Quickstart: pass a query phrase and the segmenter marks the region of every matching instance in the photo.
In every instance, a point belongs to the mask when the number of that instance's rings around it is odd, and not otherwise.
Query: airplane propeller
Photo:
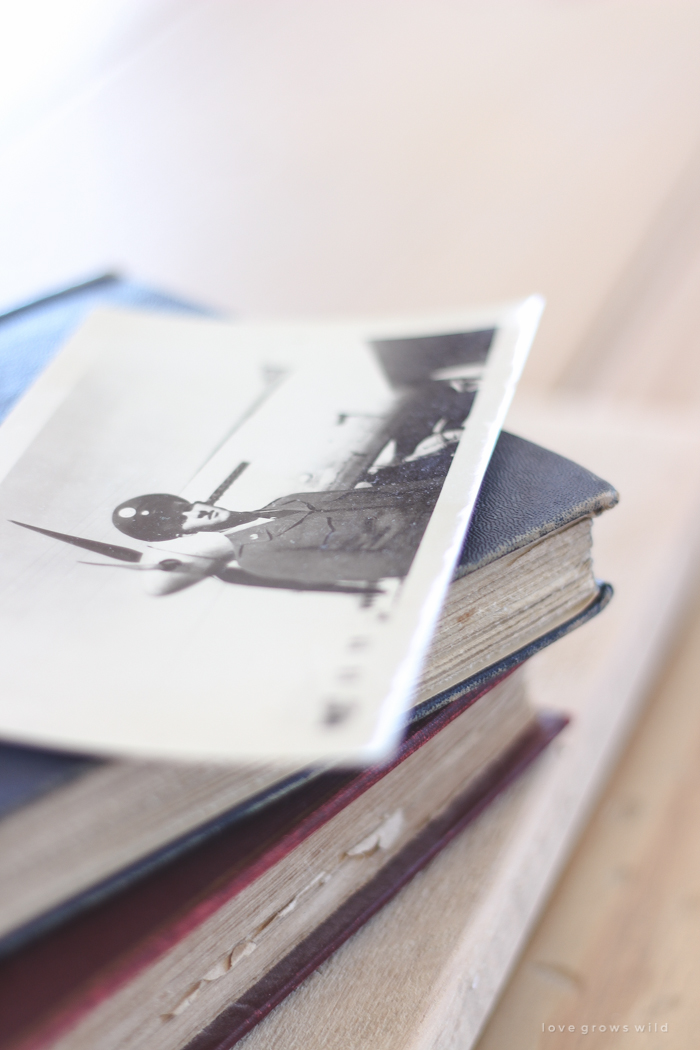
[[[79,559],[77,564],[81,564],[99,567],[117,568],[129,571],[139,571],[137,572],[151,571],[160,567],[157,565],[148,566],[140,564],[114,564],[110,562],[95,562]]]
[[[13,523],[25,528],[71,544],[89,551],[123,561],[135,563],[142,559],[142,552],[132,548],[86,539],[27,524],[13,519],[9,519]]]
[[[145,572],[156,571],[173,572],[183,567],[183,563],[180,559],[169,558],[150,564],[133,564],[115,565],[111,563],[103,562],[95,562],[79,559],[78,564],[82,564],[100,567],[118,568],[132,571]]]

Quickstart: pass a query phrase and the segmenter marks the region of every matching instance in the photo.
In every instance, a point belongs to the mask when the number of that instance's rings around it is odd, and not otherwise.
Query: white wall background
[[[5,56],[0,82],[0,299],[5,305],[115,265],[161,286],[239,313],[288,315],[437,309],[542,290],[550,301],[528,377],[534,383],[555,355],[562,363],[580,340],[700,141],[700,3],[618,0],[129,0],[17,0],[0,4],[0,57]]]

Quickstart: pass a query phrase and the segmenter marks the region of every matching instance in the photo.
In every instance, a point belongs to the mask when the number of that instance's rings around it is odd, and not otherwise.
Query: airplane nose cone
[[[144,588],[147,594],[154,596],[161,596],[168,595],[193,585],[206,577],[209,573],[205,571],[193,571],[192,565],[181,565],[180,569],[174,568],[155,567],[152,571],[143,574]]]

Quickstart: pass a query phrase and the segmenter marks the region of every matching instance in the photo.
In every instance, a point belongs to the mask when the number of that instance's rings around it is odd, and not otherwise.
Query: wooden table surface
[[[0,282],[7,302],[117,263],[157,284],[244,314],[357,313],[422,310],[543,291],[550,301],[523,385],[530,394],[567,393],[643,412],[654,405],[700,421],[700,6],[690,0],[441,4],[423,0],[328,4],[323,0],[274,0],[264,5],[236,0],[182,1],[171,23],[5,150],[0,178]],[[700,1043],[697,988],[700,962],[700,601],[687,620],[633,738],[478,1044],[479,1050],[632,1045],[692,1049]],[[629,1025],[630,1033],[610,1033],[609,1024]],[[658,500],[674,500],[674,491],[659,491]]]
[[[700,631],[700,579],[694,585],[695,598],[661,674],[652,683],[640,721],[477,1044],[475,1050],[636,1046],[694,1050],[700,1043]],[[551,385],[553,390],[594,396],[610,406],[664,407],[700,415],[700,156],[696,156],[681,174],[629,260],[585,338]],[[659,492],[659,500],[673,500],[674,492]]]
[[[621,761],[610,782],[477,1046],[478,1050],[602,1047],[635,1045],[690,1050],[698,1046],[700,1021],[700,696],[700,591],[694,608]],[[624,1041],[610,1026],[627,1024],[630,1030]],[[637,1027],[646,1026],[643,1041]]]

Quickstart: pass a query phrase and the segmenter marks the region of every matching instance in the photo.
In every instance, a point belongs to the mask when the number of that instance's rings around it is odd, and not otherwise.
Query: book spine
[[[568,722],[567,716],[542,713],[506,753],[489,767],[483,775],[401,850],[371,881],[347,900],[343,905],[258,982],[246,991],[245,998],[232,1004],[188,1044],[185,1050],[229,1050],[250,1031],[389,901],[425,866],[488,806],[490,802],[519,776],[563,729]]]

